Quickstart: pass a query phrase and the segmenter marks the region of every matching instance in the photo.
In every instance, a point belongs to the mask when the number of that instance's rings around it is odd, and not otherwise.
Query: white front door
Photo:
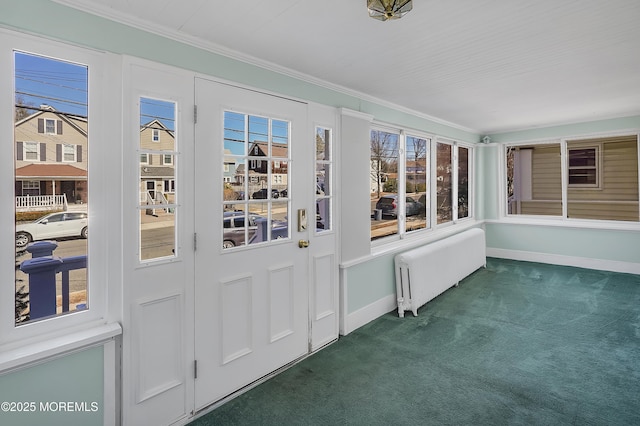
[[[315,213],[313,159],[314,142],[307,122],[308,106],[303,103],[197,78],[195,91],[197,104],[195,180],[195,227],[197,238],[195,277],[195,356],[196,360],[195,409],[200,409],[232,393],[308,353],[310,349],[309,310],[309,248],[305,247],[315,229]]]

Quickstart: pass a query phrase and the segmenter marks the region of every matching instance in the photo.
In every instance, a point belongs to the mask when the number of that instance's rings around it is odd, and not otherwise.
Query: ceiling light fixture
[[[398,19],[405,15],[408,12],[412,10],[412,0],[367,0],[367,5],[369,16],[377,20],[386,21],[392,19]]]

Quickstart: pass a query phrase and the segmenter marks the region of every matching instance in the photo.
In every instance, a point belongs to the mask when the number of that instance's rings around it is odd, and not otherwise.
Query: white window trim
[[[513,142],[500,142],[498,163],[499,193],[497,199],[499,204],[498,213],[498,218],[494,220],[486,220],[487,223],[505,223],[550,226],[573,227],[591,229],[618,230],[630,230],[637,231],[640,227],[640,222],[619,221],[609,220],[567,218],[567,212],[568,174],[566,169],[568,165],[567,161],[562,161],[563,191],[563,216],[508,214],[508,206],[506,182],[506,153],[508,147],[557,144],[561,143],[561,153],[566,149],[566,141],[594,139],[621,136],[630,136],[635,135],[637,139],[638,161],[638,185],[640,189],[640,129],[615,132],[604,132],[593,134],[584,134],[572,135],[561,138],[528,140]]]
[[[22,181],[22,189],[40,189],[40,181],[34,180],[24,180],[26,181]]]
[[[334,217],[335,213],[334,182],[336,170],[336,162],[334,156],[334,138],[336,134],[335,129],[330,125],[314,123],[313,130],[313,139],[315,143],[318,128],[329,132],[329,141],[325,141],[325,147],[328,142],[329,158],[318,160],[316,156],[314,167],[314,174],[317,173],[318,165],[322,164],[329,167],[329,179],[325,176],[324,185],[325,191],[321,194],[317,194],[317,191],[314,187],[315,200],[314,205],[318,205],[321,200],[325,200],[329,205],[329,212],[328,223],[325,223],[325,229],[319,230],[315,227],[315,235],[318,236],[333,234],[335,231]],[[317,178],[317,174],[314,178],[314,186],[318,186]],[[329,194],[326,193],[326,188],[329,188]]]
[[[163,179],[163,190],[165,193],[174,194],[175,192],[175,179],[171,178],[173,179]],[[168,181],[168,189],[167,191],[166,187]]]
[[[44,120],[44,133],[46,134],[55,135],[56,133],[56,119],[46,118]],[[49,131],[49,123],[53,123],[53,131]]]
[[[598,189],[602,189],[602,176],[603,166],[602,151],[603,146],[602,142],[597,144],[586,144],[579,146],[570,147],[567,145],[566,155],[567,171],[567,187],[570,189],[585,189],[589,190]],[[570,158],[570,150],[583,150],[585,149],[595,149],[595,166],[581,166],[575,167],[572,169],[595,169],[596,173],[596,184],[573,184],[569,183],[569,175],[572,168],[569,164]]]
[[[91,156],[86,159],[93,177],[88,183],[92,201],[87,211],[91,219],[95,212],[113,210],[112,201],[120,196],[116,189],[120,187],[109,172],[109,164],[119,163],[119,151],[111,149],[104,136],[110,134],[115,122],[117,129],[121,119],[119,112],[120,100],[115,96],[106,96],[103,88],[119,84],[116,77],[112,77],[112,73],[103,72],[111,66],[104,53],[0,29],[0,54],[5,60],[4,64],[12,64],[15,52],[37,55],[88,66],[88,87],[91,99],[87,116],[93,117],[89,130],[89,139],[92,143]],[[92,224],[92,232],[88,242],[90,256],[89,260],[87,290],[90,295],[89,309],[16,326],[14,315],[15,286],[5,286],[0,289],[0,355],[42,340],[60,338],[64,339],[72,333],[85,331],[89,333],[108,322],[107,291],[107,282],[117,282],[117,266],[93,260],[112,257],[107,255],[117,243],[116,238],[107,229],[119,228],[119,219],[113,215],[99,215],[107,218]],[[14,252],[13,237],[13,227],[0,230],[0,240],[7,242],[0,245],[0,259],[7,259],[0,264],[0,270],[7,271],[14,266],[10,254]],[[15,181],[13,156],[10,149],[0,159],[4,162],[0,170],[0,180]],[[14,95],[13,81],[4,78],[0,83],[0,93],[4,99],[12,99]],[[0,209],[0,222],[11,223],[15,220],[13,209]],[[13,122],[0,123],[0,130],[6,134],[14,134]],[[25,360],[20,358],[17,362],[21,363]]]
[[[525,217],[537,220],[556,220],[562,217],[558,216],[529,215],[515,214],[509,214],[508,211],[507,187],[506,156],[508,147],[519,147],[535,145],[557,145],[563,142],[559,139],[555,138],[552,139],[521,141],[513,143],[505,142],[500,144],[498,165],[499,169],[499,190],[498,199],[501,207],[498,209],[500,219],[513,218],[520,218]]]
[[[38,142],[28,141],[24,141],[22,147],[23,145],[23,160],[21,161],[28,161],[26,162],[35,161],[40,161],[40,153],[39,144]],[[28,159],[27,156],[27,152],[29,152],[27,149],[27,145],[34,146],[35,146],[35,150],[36,158],[34,159]]]
[[[160,131],[161,130],[153,128],[155,129],[152,129],[152,142],[160,142]]]
[[[474,164],[476,144],[456,140],[431,134],[413,129],[402,129],[378,123],[373,123],[370,127],[369,138],[371,131],[382,131],[399,135],[398,176],[398,188],[406,188],[406,136],[421,138],[429,140],[429,162],[427,166],[429,172],[427,198],[430,204],[428,222],[430,226],[418,230],[406,231],[406,219],[403,214],[398,216],[398,229],[396,233],[370,241],[371,250],[377,254],[386,251],[386,246],[393,248],[397,244],[402,244],[402,241],[407,241],[423,240],[433,234],[438,234],[441,230],[451,227],[458,229],[464,226],[472,226],[476,222],[475,215],[475,183]],[[437,158],[437,143],[444,143],[452,146],[452,158],[451,162],[452,174],[452,220],[441,224],[437,224],[437,170],[436,164]],[[458,218],[458,147],[463,147],[469,150],[468,163],[468,174],[470,183],[469,187],[468,216],[464,218]],[[403,190],[404,197],[399,197],[398,204],[399,211],[405,211],[406,195]]]
[[[62,143],[62,162],[70,163],[74,163],[77,159],[76,154],[77,156],[77,145],[73,144]],[[65,149],[70,148],[73,159],[69,160],[65,159],[66,155]]]

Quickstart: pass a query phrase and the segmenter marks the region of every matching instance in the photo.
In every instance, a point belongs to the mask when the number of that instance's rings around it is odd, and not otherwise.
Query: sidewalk
[[[156,229],[166,227],[170,227],[175,226],[175,214],[166,212],[162,209],[155,209],[155,215],[147,214],[145,210],[141,210],[141,230]]]
[[[170,227],[175,225],[175,215],[171,213],[166,213],[163,209],[155,209],[155,215],[147,214],[145,210],[141,210],[140,217],[141,215],[141,229],[144,230],[161,228],[166,227]],[[88,208],[88,204],[68,204],[67,212],[87,212]]]

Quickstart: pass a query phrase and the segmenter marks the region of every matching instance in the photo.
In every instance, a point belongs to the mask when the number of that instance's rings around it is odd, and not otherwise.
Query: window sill
[[[95,345],[109,340],[114,337],[122,334],[122,329],[119,323],[108,323],[54,337],[46,340],[35,341],[25,344],[18,345],[14,344],[7,348],[0,348],[0,374],[59,355],[65,354],[78,349]]]
[[[591,220],[581,219],[567,219],[552,217],[545,218],[528,216],[524,217],[518,217],[509,216],[499,219],[487,219],[484,223],[493,224],[501,224],[522,225],[539,226],[573,228],[608,230],[633,231],[640,231],[640,222]]]
[[[419,235],[411,235],[404,238],[391,241],[372,246],[370,255],[347,261],[340,264],[341,269],[348,268],[374,259],[381,256],[398,253],[436,241],[461,232],[468,229],[481,226],[484,222],[476,220],[472,219],[464,219],[455,224],[448,224],[442,225],[434,230],[430,230]]]

